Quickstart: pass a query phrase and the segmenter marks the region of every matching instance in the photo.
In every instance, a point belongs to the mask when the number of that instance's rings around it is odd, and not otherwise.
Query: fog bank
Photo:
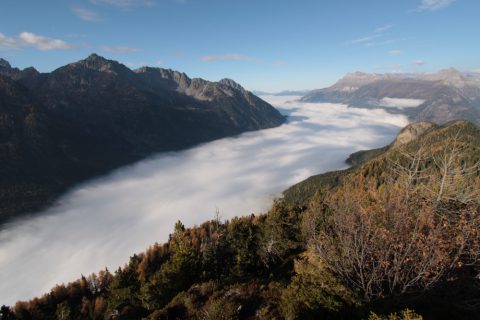
[[[20,299],[27,299],[47,292],[54,284],[76,280],[81,274],[87,275],[107,267],[112,270],[125,263],[132,254],[143,250],[152,243],[165,241],[178,219],[188,226],[213,218],[217,207],[224,219],[238,215],[265,212],[273,199],[289,186],[314,174],[346,167],[344,160],[354,151],[387,145],[408,121],[405,116],[388,114],[385,110],[350,108],[344,105],[286,102],[299,97],[279,97],[265,96],[264,98],[290,117],[288,123],[277,128],[247,133],[234,138],[222,139],[180,152],[161,154],[80,186],[60,199],[54,207],[32,218],[11,225],[0,233],[0,304],[11,304]]]

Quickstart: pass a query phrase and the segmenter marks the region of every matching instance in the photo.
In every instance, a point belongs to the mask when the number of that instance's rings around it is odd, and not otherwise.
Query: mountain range
[[[392,112],[405,114],[413,121],[431,121],[438,124],[443,124],[449,121],[461,119],[468,120],[480,124],[480,75],[475,73],[464,73],[452,68],[429,74],[370,74],[358,72],[348,74],[330,87],[311,91],[300,99],[304,102],[324,102],[343,103],[354,107],[385,108]]]
[[[229,78],[214,82],[189,77],[183,73],[165,69],[144,67],[133,71],[117,62],[92,54],[86,59],[63,66],[50,73],[41,73],[33,68],[20,69],[11,67],[6,60],[0,59],[0,223],[19,214],[36,210],[50,203],[71,186],[81,181],[143,158],[155,152],[178,150],[200,143],[248,131],[274,127],[284,123],[285,119],[277,110]]]

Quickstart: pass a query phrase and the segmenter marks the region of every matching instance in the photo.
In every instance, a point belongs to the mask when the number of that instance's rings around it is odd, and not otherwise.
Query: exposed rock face
[[[387,146],[375,149],[367,150],[361,150],[353,153],[346,159],[346,163],[352,166],[356,166],[366,162],[388,151],[389,150],[397,148],[410,142],[435,129],[439,127],[432,122],[422,121],[412,123],[403,128],[397,135],[394,141]]]
[[[118,62],[109,60],[94,54],[85,59],[62,67],[50,73],[41,74],[31,67],[20,71],[2,60],[0,70],[0,222],[24,212],[35,210],[48,203],[73,184],[157,152],[182,149],[196,144],[247,131],[273,127],[282,124],[286,119],[269,104],[245,90],[232,80],[212,82],[201,79],[191,79],[183,73],[164,69],[142,68],[134,72]]]
[[[305,102],[329,102],[349,104],[354,107],[385,108],[390,111],[407,115],[413,121],[426,120],[441,124],[458,119],[470,120],[478,124],[480,123],[480,80],[475,76],[464,74],[454,69],[447,69],[435,74],[422,74],[418,75],[406,74],[368,74],[359,72],[348,74],[331,87],[312,91],[301,99]],[[385,104],[389,99],[393,100],[404,99],[416,99],[422,102],[416,107],[406,108],[402,105],[396,106]]]
[[[427,132],[438,127],[438,126],[431,122],[424,121],[420,121],[408,125],[401,130],[398,134],[395,139],[390,146],[390,148],[397,148],[412,141],[416,139]]]
[[[20,70],[16,68],[12,68],[9,62],[1,58],[0,59],[0,73],[1,75],[10,76],[20,72]]]

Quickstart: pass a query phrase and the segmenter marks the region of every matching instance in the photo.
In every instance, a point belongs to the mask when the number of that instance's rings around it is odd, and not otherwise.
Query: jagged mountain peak
[[[450,68],[446,69],[443,69],[435,73],[425,75],[428,79],[428,77],[434,80],[451,80],[460,79],[464,80],[465,78],[463,74],[458,70],[454,68]]]
[[[217,82],[219,83],[227,86],[231,88],[236,90],[243,91],[245,90],[242,86],[233,80],[228,78],[224,78]]]
[[[124,65],[114,60],[110,60],[103,57],[92,52],[87,58],[73,63],[68,66],[75,67],[79,66],[96,71],[103,72],[114,73],[116,74],[124,72],[131,72],[131,70]]]
[[[229,79],[223,79],[217,82],[213,82],[198,78],[190,78],[185,73],[169,69],[146,67],[135,69],[134,71],[146,85],[160,88],[173,90],[185,94],[198,100],[204,100],[211,101],[222,96],[231,96],[236,91],[242,93],[247,92],[244,88],[233,80]]]
[[[85,60],[90,61],[109,61],[109,60],[95,53],[93,53],[89,55]]]
[[[370,76],[372,75],[364,72],[358,71],[354,71],[356,72],[351,72],[346,74],[344,78],[354,78]]]
[[[0,68],[12,69],[11,68],[11,67],[10,63],[6,60],[2,58],[0,58]]]
[[[335,84],[334,87],[340,87],[340,88],[344,87],[353,90],[361,86],[383,79],[391,77],[391,75],[383,74],[370,73],[366,73],[358,71],[352,73],[348,73]]]
[[[450,76],[463,76],[461,72],[458,70],[452,67],[451,68],[445,69],[440,70],[438,73],[439,75]]]
[[[183,72],[182,72],[170,69],[158,68],[145,66],[134,70],[135,73],[139,74],[152,73],[156,73],[160,74],[162,78],[167,79],[179,79],[192,80]]]
[[[449,68],[441,70],[436,73],[426,74],[420,76],[419,78],[422,79],[432,81],[441,81],[446,84],[458,88],[462,88],[469,85],[476,85],[472,82],[471,84],[467,76],[455,68]]]

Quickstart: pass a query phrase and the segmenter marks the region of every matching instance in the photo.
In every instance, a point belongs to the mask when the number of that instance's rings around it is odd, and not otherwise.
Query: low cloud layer
[[[406,108],[414,108],[420,106],[423,102],[424,104],[425,100],[417,99],[408,99],[392,98],[386,97],[380,100],[380,105],[386,107],[392,107],[401,109]]]
[[[60,200],[56,206],[41,215],[18,224],[12,224],[0,233],[0,302],[10,304],[19,299],[27,299],[46,292],[57,283],[68,282],[106,267],[112,270],[126,262],[133,253],[143,251],[149,244],[166,241],[176,220],[180,219],[188,227],[212,218],[217,207],[225,219],[237,215],[264,212],[270,207],[273,198],[279,196],[283,189],[314,174],[346,167],[344,161],[353,151],[386,145],[408,121],[404,116],[390,114],[383,110],[358,109],[336,104],[308,104],[284,102],[294,97],[264,97],[290,117],[289,123],[277,128],[247,133],[234,138],[221,139],[186,151],[159,155],[78,187]]]

